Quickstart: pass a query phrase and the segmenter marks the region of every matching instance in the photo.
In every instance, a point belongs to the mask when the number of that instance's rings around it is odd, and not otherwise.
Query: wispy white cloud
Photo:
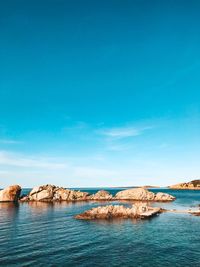
[[[33,156],[34,157],[22,155],[17,153],[13,153],[5,151],[0,151],[0,165],[7,166],[21,167],[28,168],[37,168],[56,169],[63,169],[67,167],[67,163],[62,161],[63,162],[61,162],[54,158],[39,157]]]
[[[98,131],[98,133],[112,139],[121,139],[125,138],[138,136],[142,134],[143,134],[144,131],[152,128],[152,126],[138,127],[130,126],[127,126],[123,127],[118,127],[103,129]]]

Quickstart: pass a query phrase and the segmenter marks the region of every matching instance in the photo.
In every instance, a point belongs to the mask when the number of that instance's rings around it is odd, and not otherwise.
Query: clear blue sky
[[[47,183],[51,183],[68,187],[99,186],[118,186],[152,184],[157,185],[167,185],[200,177],[200,22],[200,1],[188,0],[150,0],[113,1],[51,0],[36,0],[22,1],[9,0],[0,2],[0,179],[0,187],[17,183],[27,187]]]

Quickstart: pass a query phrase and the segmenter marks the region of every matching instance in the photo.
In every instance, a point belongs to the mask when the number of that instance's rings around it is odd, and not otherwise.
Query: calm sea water
[[[67,203],[63,202],[54,204],[42,203],[22,203],[17,205],[6,203],[0,203],[0,266],[92,266],[129,266],[149,266],[153,267],[160,266],[200,266],[200,218],[186,214],[165,213],[149,220],[125,220],[103,221],[80,221],[73,218],[75,215],[80,213],[95,206],[108,204],[106,203],[91,202]],[[162,207],[182,209],[199,206],[200,202],[200,192],[196,191],[177,191],[166,189],[158,190],[170,193],[176,196],[177,200],[172,203],[166,204],[162,204]],[[109,189],[111,193],[115,194],[119,189]],[[98,190],[86,190],[92,192],[94,192]],[[157,188],[151,191],[157,191]]]

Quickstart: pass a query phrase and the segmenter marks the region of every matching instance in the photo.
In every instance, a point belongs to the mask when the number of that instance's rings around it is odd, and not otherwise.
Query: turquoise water
[[[125,220],[103,221],[82,221],[76,220],[72,217],[94,206],[103,205],[108,203],[89,202],[69,203],[64,202],[55,204],[41,203],[22,203],[17,205],[10,203],[0,203],[0,266],[92,266],[150,266],[154,267],[159,266],[200,266],[200,218],[186,214],[164,213],[149,220]],[[181,209],[196,207],[200,204],[200,192],[196,191],[177,191],[166,189],[158,190],[170,193],[176,196],[177,200],[172,203],[162,204],[163,207]],[[109,189],[112,194],[116,193],[120,189]],[[97,190],[86,190],[94,193]]]

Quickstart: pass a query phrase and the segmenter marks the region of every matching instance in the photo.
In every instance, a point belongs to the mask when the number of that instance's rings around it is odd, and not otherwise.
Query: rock
[[[108,191],[102,190],[99,191],[95,194],[92,195],[87,198],[90,200],[112,200],[113,197],[112,194],[111,195]]]
[[[160,192],[156,194],[147,190],[148,189],[142,188],[132,188],[134,189],[129,189],[118,192],[115,196],[115,199],[120,200],[134,200],[151,201],[171,201],[175,200],[175,197],[165,193],[160,193]]]
[[[59,200],[64,201],[62,200],[68,201],[83,200],[87,200],[87,198],[89,195],[89,193],[85,192],[78,191],[72,190],[61,188],[56,188],[55,193],[53,200]]]
[[[99,190],[96,194],[90,195],[90,193],[73,190],[67,189],[53,185],[42,185],[44,186],[34,187],[31,191],[27,196],[24,196],[19,200],[24,201],[73,201],[100,200],[110,201],[111,200],[130,200],[153,201],[170,201],[175,199],[174,197],[167,194],[161,193],[155,194],[143,188],[137,188],[125,190],[118,192],[114,197],[108,192],[104,190]]]
[[[195,216],[200,216],[200,211],[190,211],[187,213],[189,213]]]
[[[175,200],[175,197],[169,194],[160,192],[156,194],[154,200],[155,201],[171,201]]]
[[[21,201],[69,201],[82,200],[86,200],[89,194],[86,192],[82,192],[73,190],[65,189],[61,187],[58,187],[54,185],[42,185],[44,186],[34,187],[32,190],[29,194],[21,199]]]
[[[20,196],[21,191],[21,187],[18,185],[13,185],[11,186],[10,186],[0,191],[0,202],[13,202],[18,201],[18,200]]]
[[[171,189],[185,189],[196,190],[200,190],[200,180],[195,180],[185,183],[181,183],[170,186],[168,187]]]
[[[132,188],[134,189],[129,189],[118,192],[115,196],[116,199],[121,200],[143,200],[147,201],[154,200],[155,194],[143,188]]]
[[[83,213],[76,216],[74,217],[77,219],[89,220],[100,219],[104,219],[125,218],[145,218],[150,217],[160,212],[160,208],[155,208],[149,207],[145,204],[140,204],[139,206],[137,205],[133,205],[129,208],[122,205],[114,205],[102,206],[95,208],[93,208]]]

